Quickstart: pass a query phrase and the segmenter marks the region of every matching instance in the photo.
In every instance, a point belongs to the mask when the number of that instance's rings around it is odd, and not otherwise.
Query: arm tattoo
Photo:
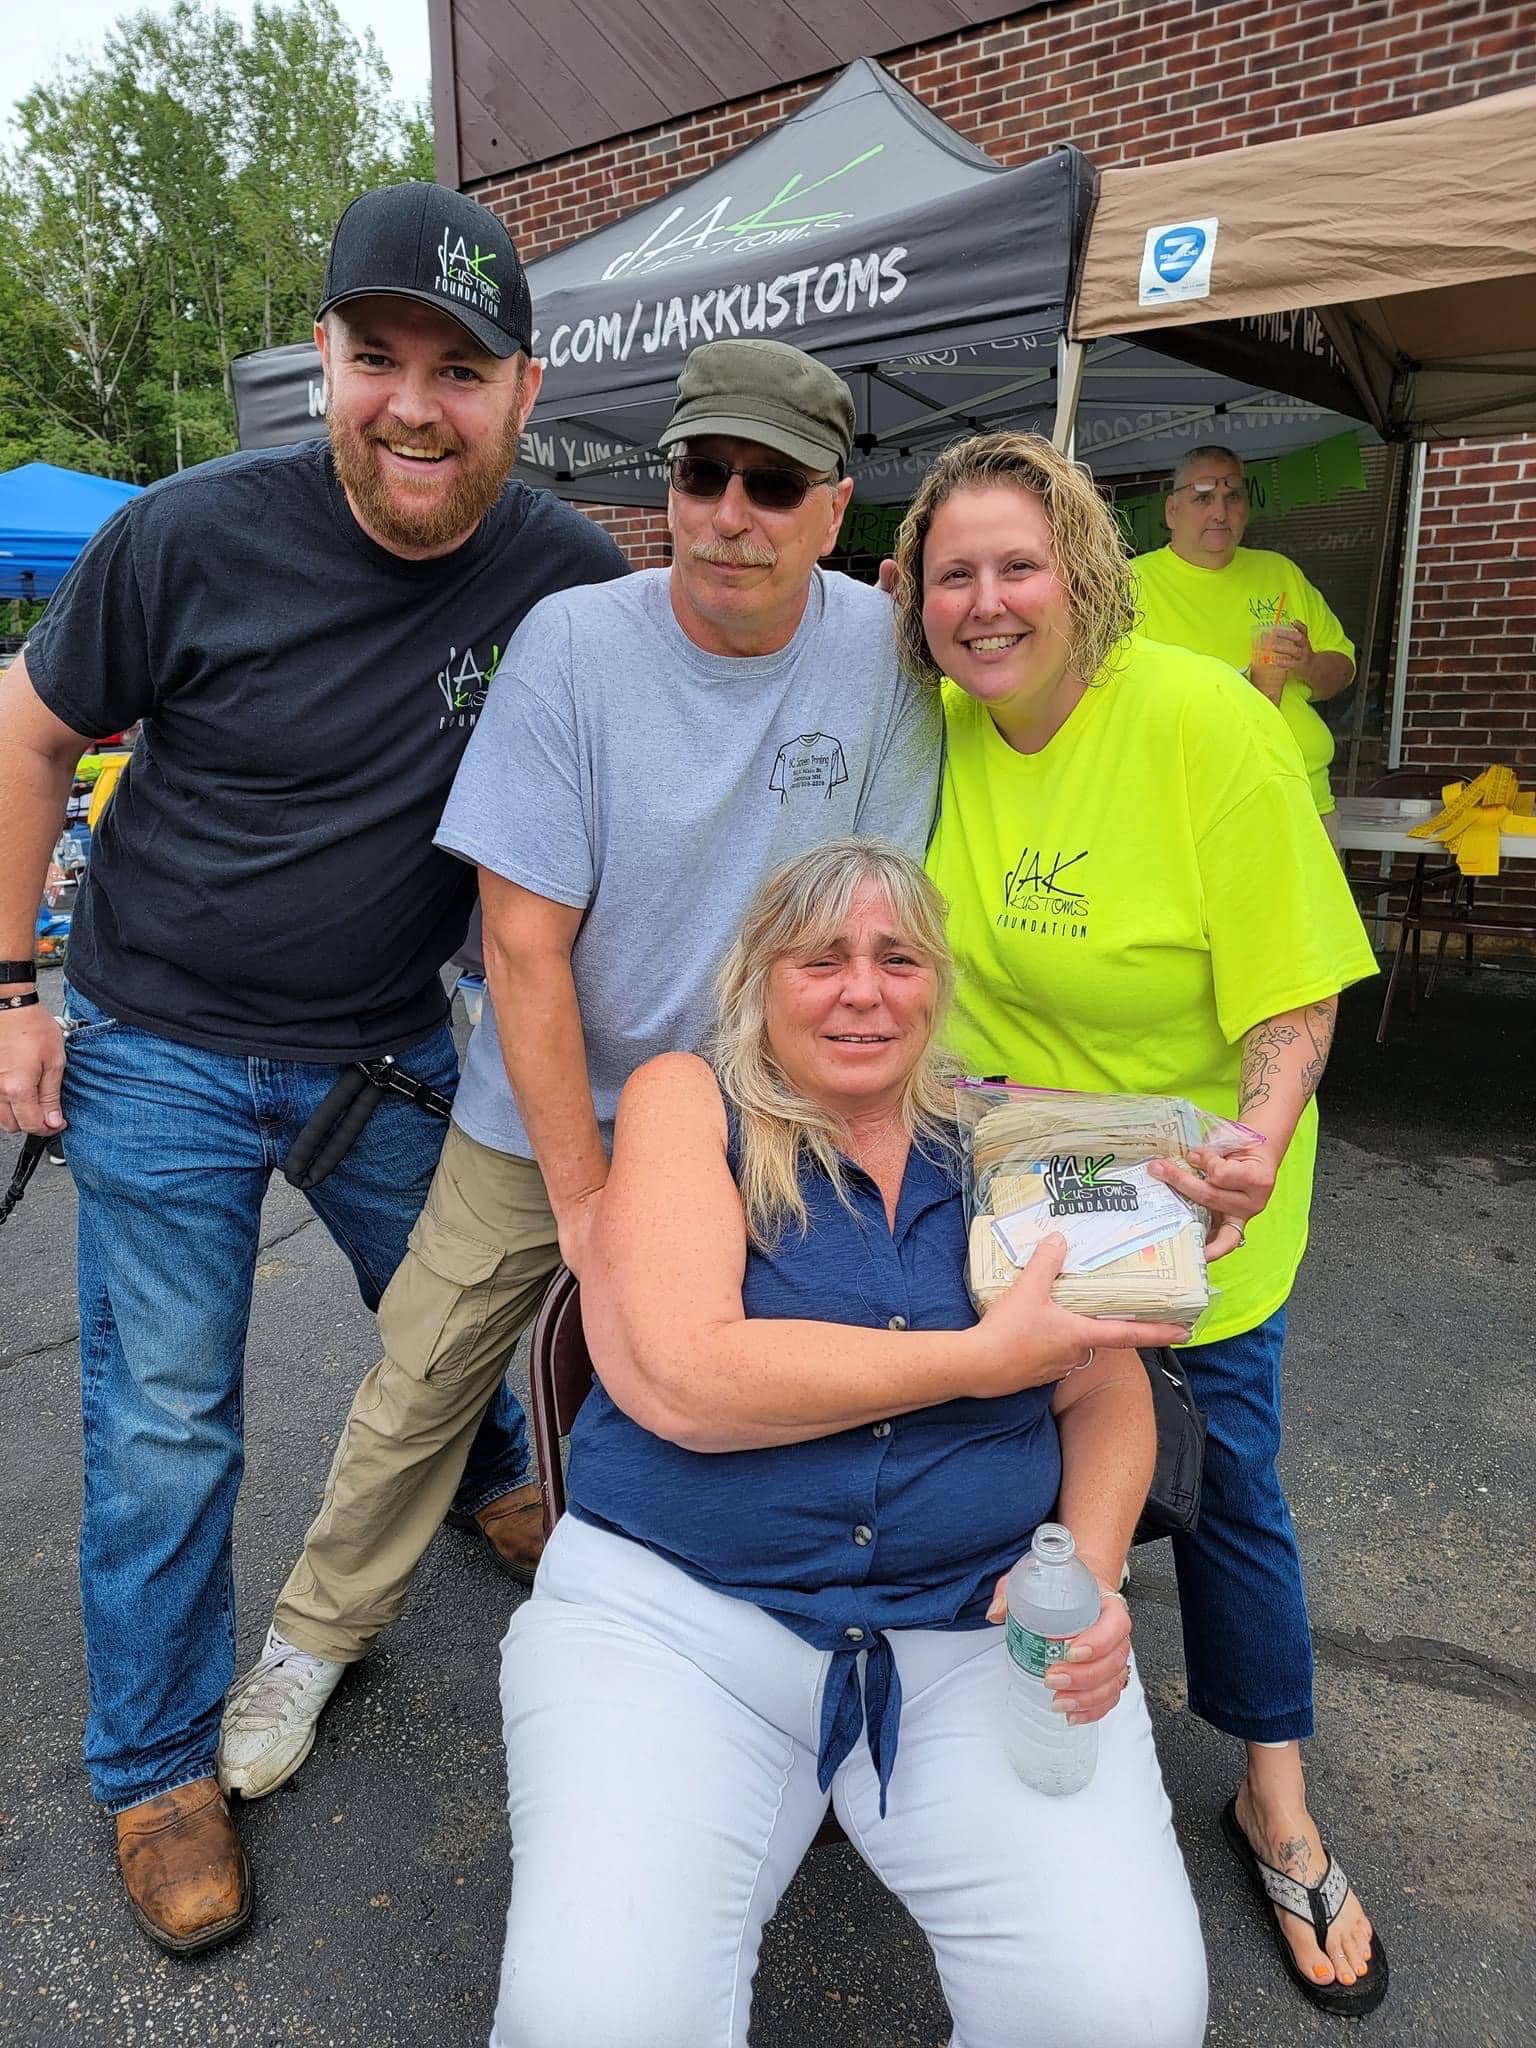
[[[1316,1090],[1326,1066],[1335,1029],[1338,1001],[1336,996],[1307,1006],[1303,1013],[1303,1021],[1310,1044],[1310,1051],[1301,1076],[1304,1101],[1309,1100]]]
[[[1300,1087],[1303,1107],[1315,1092],[1326,1065],[1333,1036],[1337,1011],[1337,997],[1330,997],[1295,1012],[1257,1024],[1242,1039],[1238,1118],[1270,1101],[1273,1085],[1289,1069]],[[1298,1069],[1290,1050],[1299,1047],[1301,1063]]]
[[[1296,1042],[1299,1034],[1295,1027],[1282,1021],[1272,1019],[1257,1025],[1244,1036],[1242,1049],[1238,1114],[1240,1119],[1269,1100],[1272,1081],[1281,1071],[1283,1050]]]

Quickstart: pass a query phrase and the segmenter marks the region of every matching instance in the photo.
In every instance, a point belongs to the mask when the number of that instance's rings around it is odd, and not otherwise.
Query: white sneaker
[[[249,1802],[279,1788],[298,1770],[313,1748],[317,1722],[347,1666],[342,1663],[305,1653],[283,1639],[271,1628],[261,1658],[232,1688],[225,1704],[217,1762],[217,1780],[226,1795],[238,1794]]]

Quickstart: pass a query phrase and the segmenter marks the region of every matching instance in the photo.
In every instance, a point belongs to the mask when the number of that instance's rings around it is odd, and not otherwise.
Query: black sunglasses
[[[733,467],[720,459],[684,454],[671,458],[669,472],[672,488],[688,496],[706,500],[717,500],[723,496],[733,476],[740,476],[748,501],[761,510],[786,511],[800,507],[810,489],[836,480],[811,476],[800,470],[770,466]]]

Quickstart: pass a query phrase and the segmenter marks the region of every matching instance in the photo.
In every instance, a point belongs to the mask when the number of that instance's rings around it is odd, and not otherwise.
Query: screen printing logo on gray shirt
[[[848,780],[846,762],[842,745],[835,737],[818,732],[799,736],[778,748],[769,787],[779,792],[781,803],[788,802],[793,792],[818,792],[827,797]]]

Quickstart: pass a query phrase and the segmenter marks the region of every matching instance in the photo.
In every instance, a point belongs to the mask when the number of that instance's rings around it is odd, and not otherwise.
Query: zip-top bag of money
[[[1210,1215],[1147,1172],[1152,1160],[1187,1159],[1199,1147],[1222,1155],[1264,1142],[1262,1135],[1177,1097],[1097,1094],[966,1079],[955,1083],[969,1229],[968,1290],[980,1310],[1007,1289],[1043,1238],[1055,1232],[1067,1239],[1067,1258],[1051,1295],[1062,1306],[1083,1314],[1133,1320],[1195,1322],[1211,1298],[1204,1249]]]

